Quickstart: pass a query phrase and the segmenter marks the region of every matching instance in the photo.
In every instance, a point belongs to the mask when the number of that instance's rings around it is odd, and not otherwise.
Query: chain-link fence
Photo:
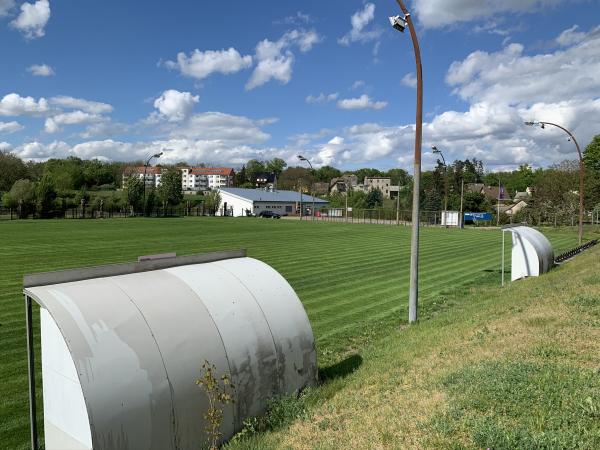
[[[177,206],[156,207],[145,213],[127,208],[103,208],[85,207],[68,208],[49,211],[42,213],[34,207],[26,208],[8,208],[0,207],[0,220],[18,220],[50,218],[61,219],[99,219],[141,217],[171,217],[204,216],[214,215],[214,211],[205,208],[201,205],[193,207],[183,205]],[[388,208],[366,209],[352,209],[346,212],[345,208],[324,208],[316,211],[314,216],[308,215],[303,216],[301,220],[313,220],[327,222],[397,225],[410,225],[412,221],[412,210],[397,210]],[[502,214],[500,224],[515,223],[524,223],[535,226],[548,226],[552,227],[571,226],[577,226],[579,218],[577,214],[538,214],[534,212],[525,212],[512,217]],[[443,211],[420,211],[420,223],[424,226],[442,226]],[[584,223],[600,225],[600,211],[595,210],[584,215]],[[492,221],[483,223],[476,223],[476,225],[489,225],[493,226],[497,224],[496,214],[494,211]],[[233,210],[224,211],[221,207],[217,215],[233,216]]]
[[[145,216],[148,217],[177,217],[210,215],[210,211],[206,210],[201,206],[196,207],[176,206],[167,206],[165,207],[157,207],[144,213],[140,211],[134,211],[130,208],[100,208],[86,207],[68,208],[41,212],[37,208],[33,207],[25,209],[0,207],[0,220],[55,219],[92,219],[125,218]]]

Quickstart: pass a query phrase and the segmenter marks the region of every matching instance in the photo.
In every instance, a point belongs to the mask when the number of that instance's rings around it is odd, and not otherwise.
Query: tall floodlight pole
[[[464,188],[464,179],[465,178],[461,179],[461,190],[460,209],[460,215],[459,224],[461,229],[465,228],[464,227],[464,219],[463,208]]]
[[[410,32],[414,50],[416,68],[417,86],[416,111],[413,186],[412,224],[411,247],[410,278],[409,299],[409,323],[415,323],[418,317],[418,283],[419,241],[420,187],[421,165],[422,121],[423,97],[423,82],[420,49],[416,32],[409,12],[402,0],[396,0],[405,17],[398,16],[390,17],[390,23],[396,30],[403,32],[407,25]]]
[[[146,196],[146,177],[147,169],[149,165],[151,160],[155,158],[160,158],[163,154],[162,150],[161,152],[154,154],[147,158],[144,165],[143,187],[143,206],[142,204],[144,214],[145,216],[146,202],[145,204]]]
[[[301,179],[298,179],[299,197],[299,208],[300,216],[299,220],[302,220],[303,214],[302,207],[303,209],[302,200],[303,200],[302,197],[303,193],[302,192],[302,186]]]
[[[436,146],[432,146],[432,150],[434,154],[438,154],[441,156],[444,167],[445,175],[445,189],[444,208],[445,220],[447,223],[447,219],[448,201],[448,168],[443,155],[442,151],[437,148]]]
[[[562,126],[554,123],[539,121],[541,122],[525,122],[525,125],[531,126],[535,126],[539,125],[544,130],[546,125],[548,125],[556,127],[564,131],[574,143],[578,152],[579,162],[579,214],[578,237],[579,246],[582,244],[583,234],[584,204],[584,180],[585,174],[583,156],[579,145],[574,135],[569,130]]]
[[[310,192],[311,190],[312,204],[312,212],[311,210],[312,219],[310,220],[314,220],[315,214],[315,207],[314,192],[313,188],[314,184],[312,182]],[[297,155],[300,160],[308,163],[312,172],[313,172],[314,175],[314,170],[312,165],[309,159],[306,158],[301,155]]]
[[[499,191],[498,189],[497,208],[497,226],[501,225],[500,224],[500,207],[501,187],[501,183],[499,175],[498,177],[498,185]]]

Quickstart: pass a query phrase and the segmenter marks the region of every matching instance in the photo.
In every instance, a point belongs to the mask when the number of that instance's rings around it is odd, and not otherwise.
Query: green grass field
[[[23,274],[29,273],[135,260],[140,255],[176,251],[179,255],[231,249],[247,248],[249,256],[263,260],[282,273],[299,295],[307,311],[316,337],[320,367],[326,367],[406,321],[410,235],[410,228],[376,225],[356,225],[251,219],[180,218],[176,219],[116,219],[112,220],[0,221],[1,244],[0,251],[0,449],[28,448],[28,432],[26,354],[24,324],[24,307],[21,295]],[[443,293],[464,284],[499,282],[501,232],[491,230],[464,230],[424,228],[421,235],[421,261],[420,284],[422,317],[427,318],[441,313],[453,305]],[[546,232],[557,253],[577,245],[575,231]]]

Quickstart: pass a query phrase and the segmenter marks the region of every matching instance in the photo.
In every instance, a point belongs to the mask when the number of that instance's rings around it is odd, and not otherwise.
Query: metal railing
[[[592,240],[582,245],[561,254],[555,258],[554,262],[557,264],[564,262],[570,259],[588,249],[593,247],[598,244],[598,240]]]

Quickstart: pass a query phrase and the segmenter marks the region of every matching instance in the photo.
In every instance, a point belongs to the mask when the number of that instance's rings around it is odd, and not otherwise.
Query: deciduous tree
[[[584,150],[584,162],[587,167],[593,170],[600,172],[600,135],[596,135],[590,143]]]
[[[125,188],[126,194],[127,204],[132,208],[134,212],[139,210],[142,202],[144,191],[144,182],[138,177],[132,174],[127,180]]]
[[[182,178],[182,174],[180,170],[176,169],[168,169],[162,173],[160,185],[157,190],[157,195],[161,202],[165,203],[170,206],[178,205],[183,201]]]
[[[0,192],[9,191],[17,180],[28,178],[28,172],[27,167],[20,158],[11,153],[5,152],[0,152]]]

